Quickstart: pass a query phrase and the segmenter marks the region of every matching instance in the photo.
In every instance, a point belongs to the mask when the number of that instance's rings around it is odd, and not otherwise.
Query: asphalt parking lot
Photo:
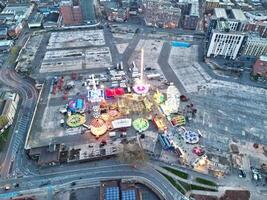
[[[95,68],[104,68],[111,67],[112,65],[111,55],[108,47],[100,47],[98,48],[75,49],[64,50],[50,51],[46,52],[44,59],[41,66],[40,73],[55,72],[69,71],[86,69]]]
[[[53,32],[50,37],[49,42],[47,46],[47,49],[61,49],[79,47],[97,46],[101,46],[105,45],[103,30],[87,30],[83,31],[71,31],[57,32]]]
[[[207,87],[202,89],[197,93],[190,95],[192,100],[198,109],[198,113],[192,124],[193,127],[202,131],[207,138],[208,142],[219,148],[222,147],[227,148],[229,139],[234,138],[263,143],[267,143],[267,138],[265,131],[267,128],[267,117],[266,113],[267,109],[267,100],[266,102],[267,93],[265,90],[256,88],[247,87],[245,86],[241,87],[237,84],[231,83],[224,85],[220,82],[213,84],[207,85]]]

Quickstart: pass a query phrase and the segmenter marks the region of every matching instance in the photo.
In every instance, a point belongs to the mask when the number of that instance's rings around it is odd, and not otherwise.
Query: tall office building
[[[189,2],[191,6],[190,8],[189,15],[185,15],[183,27],[184,27],[184,29],[196,30],[197,26],[198,26],[199,18],[199,1],[197,0],[190,0],[192,1],[187,1]]]
[[[80,0],[80,3],[82,11],[82,17],[84,22],[94,21],[95,19],[95,12],[94,1],[92,0]]]
[[[81,9],[79,5],[73,5],[73,2],[71,0],[69,1],[63,1],[61,2],[60,11],[61,14],[63,19],[63,24],[66,25],[77,25],[82,23],[82,18]]]
[[[230,31],[229,24],[227,21],[218,21],[217,24],[217,29],[212,30],[208,49],[207,53],[207,57],[215,56],[214,57],[221,55],[219,56],[223,56],[226,58],[235,59],[240,51],[241,46],[245,37],[245,34],[237,31]]]

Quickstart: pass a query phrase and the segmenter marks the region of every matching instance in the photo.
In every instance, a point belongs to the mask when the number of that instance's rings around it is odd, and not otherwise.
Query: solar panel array
[[[119,194],[120,190],[119,192],[119,187],[109,187],[105,188],[105,200],[119,200]]]
[[[122,191],[122,200],[136,200],[136,195],[135,190],[125,190],[127,191]]]

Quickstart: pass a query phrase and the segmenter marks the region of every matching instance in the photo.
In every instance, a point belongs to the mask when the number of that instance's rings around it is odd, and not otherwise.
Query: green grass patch
[[[188,178],[188,174],[178,170],[168,167],[163,167],[164,169],[176,175],[181,178],[186,179]]]
[[[186,191],[196,190],[209,191],[218,191],[214,189],[206,188],[201,186],[185,183],[187,182],[178,181]]]
[[[209,191],[217,192],[219,190],[207,188],[200,186],[194,185],[190,185],[191,190],[196,190]]]
[[[212,189],[196,185],[192,184],[189,184],[185,182],[176,180],[168,175],[164,174],[163,172],[157,171],[161,174],[167,179],[168,179],[169,182],[179,191],[183,194],[184,194],[188,191],[194,190],[209,191],[216,192],[219,190],[215,189]],[[173,168],[165,167],[163,168],[167,168],[171,169]],[[215,186],[218,186],[215,184],[214,182]],[[173,169],[176,171],[178,170]],[[186,174],[187,176],[189,175],[187,174]],[[205,178],[204,180],[206,180]]]
[[[215,186],[216,188],[217,184],[212,181],[205,179],[197,177],[196,180],[196,182],[210,186]]]
[[[183,188],[171,177],[161,172],[158,173],[160,173],[167,179],[168,179],[169,182],[179,191],[183,194],[185,194],[185,192]]]
[[[21,46],[13,46],[10,50],[10,52],[8,60],[9,64],[13,64],[11,65],[15,64],[15,62],[19,53],[21,49]]]

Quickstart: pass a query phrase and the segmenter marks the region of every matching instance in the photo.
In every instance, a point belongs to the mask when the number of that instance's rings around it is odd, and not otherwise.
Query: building
[[[210,17],[207,30],[207,37],[210,39],[211,34],[213,29],[221,29],[221,25],[225,26],[227,23],[227,27],[229,31],[239,31],[244,32],[243,30],[245,26],[248,22],[248,20],[244,14],[244,13],[242,10],[238,9],[226,8],[228,9],[222,8],[216,8],[215,7],[213,16]]]
[[[236,5],[230,0],[206,0],[204,5],[205,13],[210,13],[208,14],[212,13],[215,8],[232,8]]]
[[[228,31],[230,32],[221,31],[217,30],[213,30],[212,33],[207,53],[207,57],[215,56],[213,57],[215,57],[219,55],[224,57],[225,58],[235,59],[237,57],[244,39],[245,38],[245,34],[238,32]]]
[[[223,8],[214,8],[214,15],[217,19],[222,18],[227,19],[228,17],[225,9]]]
[[[244,25],[241,30],[243,32],[254,33],[252,32],[259,33],[260,36],[266,38],[267,36],[267,23],[261,22],[256,22],[250,21],[245,24]]]
[[[9,51],[11,47],[12,47],[14,43],[13,40],[0,40],[0,51]]]
[[[4,9],[5,5],[6,4],[2,1],[0,1],[0,12]]]
[[[49,165],[53,165],[64,162],[68,163],[77,162],[81,162],[100,159],[104,158],[108,158],[114,156],[118,154],[122,151],[122,144],[118,141],[114,141],[109,143],[102,147],[97,143],[86,144],[74,145],[68,145],[50,144],[49,146],[45,146],[33,148],[26,147],[29,157],[34,160],[37,161],[38,165],[45,166]]]
[[[263,55],[267,55],[267,38],[262,38],[255,34],[252,34],[247,38],[245,46],[242,52],[242,54],[248,56],[252,56],[259,57]]]
[[[190,8],[190,10],[189,15],[185,15],[184,22],[184,26],[183,24],[184,29],[195,30],[196,30],[199,20],[199,5],[198,0],[196,1],[192,1]]]
[[[107,19],[110,21],[116,21],[121,22],[125,21],[129,18],[130,14],[130,4],[127,4],[123,2],[121,4],[115,1],[101,1],[102,10],[106,15]],[[137,14],[137,11],[135,11],[139,8],[135,7],[138,5],[134,5],[131,12],[133,16]]]
[[[43,19],[43,17],[44,19],[43,14],[39,13],[36,13],[30,17],[28,21],[28,24],[29,28],[40,28],[42,25]]]
[[[47,29],[48,28],[55,28],[59,26],[60,19],[59,14],[60,13],[52,12],[54,13],[50,13],[44,18],[43,27]]]
[[[119,8],[116,16],[116,21],[126,21],[129,17],[129,8],[121,8],[120,10]]]
[[[204,6],[206,14],[207,13],[211,13],[214,9],[219,7],[220,0],[206,0]]]
[[[151,26],[166,28],[174,28],[178,27],[181,15],[181,10],[180,8],[176,8],[172,6],[171,2],[167,1],[163,1],[161,2],[149,0],[150,1],[145,1],[144,5],[145,9],[145,14],[144,18],[146,25]]]
[[[38,8],[38,12],[42,13],[45,17],[52,13],[59,13],[60,6],[58,5],[39,5]]]
[[[267,17],[266,13],[256,12],[246,12],[245,14],[248,19],[246,23],[241,27],[240,31],[247,32],[254,32],[259,33],[260,36],[266,38],[267,36]]]
[[[82,17],[83,21],[87,23],[89,22],[93,22],[95,19],[95,12],[94,1],[92,0],[80,0],[80,4],[82,13]]]
[[[221,21],[223,19],[227,21],[229,25],[229,29],[233,31],[239,31],[244,24],[248,21],[244,14],[242,10],[238,9],[231,9],[219,8],[215,8],[214,11],[214,16],[216,19]]]
[[[62,1],[61,4],[60,8],[60,12],[62,16],[64,26],[65,25],[78,25],[82,23],[82,11],[80,5],[73,5],[73,2],[70,0],[68,1]]]
[[[12,37],[16,37],[18,36],[25,25],[29,17],[32,12],[34,6],[32,5],[34,4],[28,5],[30,4],[9,4],[4,8],[0,14],[0,21],[3,20],[5,20],[5,25],[7,26],[8,30],[8,35]]]
[[[129,9],[127,8],[119,8],[117,9],[108,9],[106,10],[107,18],[110,21],[114,21],[121,22],[126,21],[129,17]]]
[[[253,66],[253,74],[254,76],[258,76],[267,77],[267,56],[261,56],[256,62]]]
[[[144,133],[145,137],[144,138],[140,138],[140,142],[142,147],[145,151],[146,153],[150,155],[154,155],[155,153],[156,144],[158,140],[158,133],[154,131],[147,131]]]
[[[14,16],[15,20],[19,22],[24,21],[22,20],[27,20],[32,12],[34,6],[33,5],[23,4],[8,4],[3,10],[0,15],[4,15],[6,14],[10,16]]]
[[[219,7],[224,8],[234,7],[236,5],[230,0],[220,0],[219,3]]]
[[[60,163],[60,155],[61,145],[57,144],[53,144],[51,145],[37,148],[33,148],[29,150],[28,154],[33,160],[38,161],[38,165],[41,166],[52,166]]]
[[[140,200],[141,198],[141,194],[139,190],[133,183],[124,182],[121,180],[111,180],[109,181],[101,181],[100,184],[100,200]]]
[[[8,31],[7,28],[3,27],[4,28],[0,28],[0,40],[7,39],[8,35],[8,33],[7,35]]]
[[[3,133],[5,129],[9,127],[13,122],[16,112],[19,100],[19,95],[16,93],[6,92],[1,95],[2,96],[0,100],[0,114],[1,112],[0,119],[1,117],[0,126],[0,133]]]
[[[187,2],[181,1],[183,2],[180,1],[178,2],[176,2],[175,7],[182,9],[181,10],[181,16],[184,16],[189,14],[191,5]]]

